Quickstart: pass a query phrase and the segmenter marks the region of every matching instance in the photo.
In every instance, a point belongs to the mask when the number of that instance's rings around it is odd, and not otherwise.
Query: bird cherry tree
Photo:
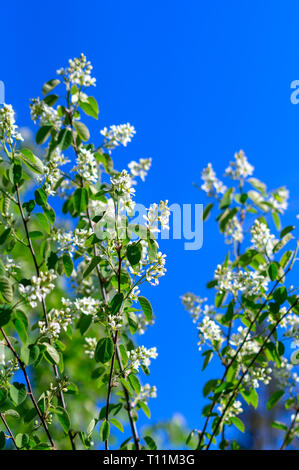
[[[99,144],[92,143],[88,126],[83,123],[84,117],[98,119],[99,108],[97,101],[89,92],[95,85],[91,65],[83,54],[68,63],[68,67],[57,71],[58,77],[47,82],[42,89],[43,98],[32,99],[30,106],[32,120],[39,126],[36,136],[36,146],[26,145],[16,124],[13,107],[5,103],[0,109],[1,180],[0,185],[0,242],[1,246],[0,275],[0,403],[1,417],[0,448],[47,449],[109,448],[110,442],[115,443],[115,433],[126,432],[120,449],[154,448],[155,444],[151,437],[139,435],[138,416],[140,411],[149,417],[148,400],[156,395],[156,387],[147,384],[150,362],[157,357],[156,347],[147,348],[137,343],[136,336],[141,335],[154,320],[151,302],[140,291],[145,283],[155,286],[165,273],[165,256],[159,251],[155,233],[168,225],[169,211],[166,200],[150,206],[141,224],[133,220],[135,201],[135,186],[138,178],[143,181],[151,165],[151,158],[130,162],[128,168],[118,172],[114,166],[112,155],[115,148],[128,145],[136,131],[130,124],[113,125],[98,131]]]
[[[182,299],[185,307],[190,313],[198,329],[199,345],[203,359],[203,370],[209,366],[219,372],[219,377],[212,378],[203,386],[203,394],[208,402],[203,408],[200,428],[189,433],[187,444],[196,438],[197,449],[210,449],[213,445],[220,449],[239,449],[239,443],[227,431],[232,426],[243,432],[247,432],[241,418],[244,404],[257,408],[262,388],[269,386],[270,382],[275,383],[275,390],[266,404],[266,412],[276,406],[278,402],[283,403],[286,410],[283,422],[275,421],[271,425],[282,432],[281,449],[287,448],[299,433],[298,369],[299,327],[298,288],[293,286],[289,279],[297,258],[298,245],[293,234],[294,226],[281,227],[280,217],[287,208],[289,193],[285,187],[269,191],[264,183],[252,176],[254,170],[243,151],[239,151],[226,170],[225,175],[230,182],[228,187],[219,179],[210,163],[202,172],[202,189],[212,201],[205,208],[203,218],[207,219],[212,210],[216,210],[216,220],[229,248],[224,261],[216,267],[214,277],[206,286],[215,291],[214,303],[192,293],[185,294]],[[272,234],[272,224],[278,233]]]

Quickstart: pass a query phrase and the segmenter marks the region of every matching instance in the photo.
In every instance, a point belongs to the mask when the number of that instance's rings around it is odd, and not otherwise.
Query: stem
[[[26,235],[27,240],[35,268],[37,277],[41,276],[40,275],[40,269],[38,265],[35,253],[30,236],[27,221],[24,214],[20,197],[19,188],[17,183],[16,185],[16,190],[18,205]],[[45,323],[48,328],[48,324],[49,326],[48,315],[45,300],[46,299],[42,299],[42,306]],[[63,392],[61,389],[59,392],[59,396],[62,406],[66,411],[66,405]],[[71,430],[69,430],[68,433],[72,448],[72,450],[76,450],[76,448]],[[56,379],[59,381],[60,377],[57,365],[53,365],[53,368]]]
[[[17,447],[16,442],[12,432],[7,422],[6,421],[5,416],[2,412],[1,415],[1,419],[10,437],[10,440],[11,438],[16,450],[19,450],[18,445]]]
[[[38,405],[34,396],[30,380],[26,370],[26,367],[23,361],[22,361],[9,340],[2,327],[0,330],[9,348],[18,362],[19,365],[23,373],[26,383],[28,394],[36,410],[40,420],[44,428],[50,442],[53,450],[56,450],[55,444],[53,440],[49,431],[48,426],[40,409]]]
[[[233,391],[229,400],[220,417],[210,438],[209,442],[207,446],[207,451],[211,444],[213,439],[217,432],[221,423],[224,418],[225,414],[238,392],[239,388],[243,381],[249,370],[255,362],[258,357],[263,351],[265,345],[274,333],[276,329],[279,324],[285,317],[296,305],[299,301],[299,299],[295,299],[297,300],[292,304],[284,315],[277,321],[275,325],[265,339],[259,350],[255,355],[248,365],[245,370],[242,374],[238,382]]]
[[[234,355],[229,364],[227,364],[223,375],[219,385],[220,387],[224,383],[225,379],[230,368],[238,357],[238,355],[246,342],[249,335],[253,326],[257,320],[260,314],[267,304],[269,300],[269,298],[272,294],[283,277],[290,271],[290,266],[286,271],[275,283],[255,316],[251,321],[247,331],[243,340],[237,349]],[[200,447],[208,424],[211,417],[211,414],[214,408],[217,403],[217,399],[214,398],[210,410],[209,415],[206,419],[203,430],[200,437],[198,447]]]
[[[285,450],[288,444],[288,440],[296,424],[296,421],[299,414],[299,409],[297,409],[295,415],[289,428],[286,434],[285,435],[283,442],[281,446],[280,450]]]

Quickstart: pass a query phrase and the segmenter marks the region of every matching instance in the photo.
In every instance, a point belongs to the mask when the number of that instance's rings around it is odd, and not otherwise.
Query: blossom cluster
[[[29,303],[32,308],[38,307],[38,302],[42,302],[49,293],[54,289],[55,285],[53,282],[57,277],[57,276],[53,269],[48,270],[50,271],[45,272],[41,271],[39,276],[32,276],[31,280],[31,284],[25,286],[20,283],[19,288],[20,293],[24,296]]]
[[[90,62],[91,61],[87,61],[86,57],[82,52],[80,58],[69,59],[69,68],[62,68],[56,71],[58,75],[62,76],[67,86],[77,85],[83,87],[95,86],[96,79],[91,76],[91,73],[93,68]]]
[[[15,114],[12,106],[7,104],[3,104],[3,106],[0,106],[0,140],[5,141],[10,144],[12,144],[13,140],[18,141],[23,141],[23,137],[19,131],[17,126],[15,123]]]
[[[103,145],[106,149],[111,150],[120,145],[122,145],[126,147],[129,142],[131,142],[132,138],[136,133],[135,128],[128,123],[127,124],[115,125],[111,125],[109,129],[106,127],[99,132],[105,137]]]

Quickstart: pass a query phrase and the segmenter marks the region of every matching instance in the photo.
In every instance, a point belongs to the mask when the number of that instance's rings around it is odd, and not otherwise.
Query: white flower
[[[214,275],[214,277],[218,282],[217,287],[220,292],[230,292],[233,296],[237,296],[240,291],[244,295],[252,296],[255,295],[261,295],[262,291],[267,289],[268,284],[269,280],[267,278],[255,271],[244,271],[242,270],[234,271],[228,266],[218,265]]]
[[[134,161],[130,162],[128,166],[130,170],[132,178],[139,177],[140,177],[142,181],[145,181],[145,177],[147,176],[147,173],[151,166],[152,159],[151,158],[147,159],[140,158],[139,162]]]
[[[230,423],[230,419],[242,413],[243,411],[242,404],[239,400],[235,400],[228,408],[225,413],[223,423]],[[218,407],[219,412],[221,416],[223,412],[227,405],[226,400],[222,399]]]
[[[147,403],[150,398],[156,398],[157,396],[157,388],[154,386],[150,386],[149,384],[145,384],[145,385],[141,387],[141,389],[139,393],[135,398],[132,403],[132,407],[135,407],[138,403],[138,401],[143,401],[141,402]]]
[[[72,171],[77,171],[79,175],[87,181],[91,183],[96,183],[98,179],[98,168],[97,161],[93,153],[89,150],[81,147],[77,156],[76,157],[76,165]]]
[[[114,191],[118,197],[120,202],[123,204],[124,208],[128,210],[130,213],[133,211],[135,204],[132,199],[135,193],[135,189],[132,186],[132,180],[130,176],[126,170],[123,170],[122,172],[111,178],[112,191]]]
[[[84,346],[85,352],[91,359],[94,358],[94,355],[97,343],[97,339],[93,337],[86,337],[85,340],[86,344]]]
[[[211,196],[215,194],[221,193],[223,194],[226,190],[227,189],[225,185],[216,176],[216,174],[213,169],[211,163],[209,163],[207,167],[202,171],[201,177],[204,182],[201,186],[201,189],[206,192],[208,196]]]
[[[31,118],[35,124],[38,120],[41,127],[46,125],[53,126],[58,131],[62,126],[62,120],[59,116],[57,110],[50,106],[46,104],[47,103],[39,98],[31,100],[30,106],[31,114]]]
[[[33,276],[31,280],[31,284],[25,287],[23,284],[19,284],[19,290],[22,295],[26,297],[31,307],[33,308],[37,307],[38,303],[36,302],[42,302],[49,293],[53,290],[55,286],[53,282],[57,277],[53,269],[47,272],[40,272],[39,277]]]
[[[13,109],[11,105],[3,104],[3,106],[0,106],[0,140],[6,140],[9,144],[13,144],[13,140],[19,141],[23,141],[23,138],[18,130],[18,128],[15,124],[15,114]]]
[[[241,149],[238,154],[237,152],[234,156],[236,161],[230,162],[230,166],[226,169],[225,174],[226,176],[230,176],[233,180],[237,180],[244,179],[248,176],[252,175],[254,170],[254,167],[249,163],[245,154]]]
[[[273,205],[274,209],[278,211],[280,213],[284,213],[288,206],[289,191],[286,187],[282,187],[274,191],[273,191],[269,198],[269,202]]]
[[[143,346],[141,346],[136,349],[129,351],[128,354],[129,361],[131,362],[131,368],[135,370],[139,370],[140,366],[143,365],[147,367],[149,366],[151,362],[150,359],[156,359],[158,355],[156,348],[157,347],[153,347],[149,349],[148,349]]]
[[[169,229],[169,223],[170,211],[168,205],[168,200],[164,201],[160,201],[159,206],[155,203],[151,204],[146,215],[143,216],[146,222],[146,227],[153,233],[159,233],[160,229],[158,227],[159,222],[162,229]]]
[[[267,254],[268,257],[272,257],[273,253],[273,249],[277,241],[274,236],[270,232],[269,228],[262,222],[256,220],[250,231],[251,237],[252,247],[256,249],[263,254]]]
[[[48,196],[54,196],[56,193],[56,186],[59,181],[63,178],[63,176],[59,168],[60,166],[64,165],[70,161],[62,153],[58,146],[53,152],[49,153],[48,158],[44,167],[44,174],[38,177],[37,178],[40,183],[44,180],[43,188]]]
[[[132,137],[136,134],[135,128],[128,123],[127,124],[115,125],[110,126],[109,131],[106,126],[103,130],[99,131],[105,138],[104,147],[110,150],[114,149],[116,146],[120,145],[127,146],[127,143],[131,142]]]
[[[198,327],[199,333],[199,337],[200,341],[198,342],[199,350],[201,349],[201,345],[205,344],[206,342],[210,342],[213,346],[218,349],[219,345],[223,342],[224,338],[223,339],[222,331],[219,325],[215,323],[216,322],[207,316],[203,318],[202,324],[201,322]]]
[[[57,74],[62,76],[65,82],[68,86],[77,85],[84,87],[95,86],[96,79],[91,77],[91,72],[93,68],[90,62],[91,61],[87,61],[85,56],[82,52],[80,58],[69,59],[69,67],[64,69],[64,68],[57,70]]]
[[[224,232],[226,239],[226,243],[229,244],[236,242],[242,243],[244,236],[242,226],[237,217],[238,216],[233,216],[226,225],[225,228]]]
[[[215,313],[215,309],[213,305],[203,305],[207,300],[207,298],[202,298],[191,293],[187,293],[181,297],[182,301],[185,308],[190,314],[192,319],[195,324],[199,319],[201,315],[212,317]]]

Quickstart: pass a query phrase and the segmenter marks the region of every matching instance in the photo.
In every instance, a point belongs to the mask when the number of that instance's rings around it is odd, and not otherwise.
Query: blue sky
[[[289,214],[284,218],[286,224],[292,223],[299,210],[298,167],[299,143],[299,107],[290,103],[290,82],[299,78],[299,49],[298,24],[299,4],[295,0],[284,3],[268,0],[202,2],[195,0],[184,2],[174,0],[170,1],[65,1],[52,0],[49,4],[35,1],[7,2],[1,5],[1,30],[2,42],[0,76],[6,87],[6,102],[15,106],[19,126],[32,126],[28,109],[29,98],[40,95],[42,83],[54,77],[56,69],[66,65],[68,59],[84,52],[93,63],[97,84],[94,94],[100,105],[100,119],[90,125],[95,141],[100,141],[99,130],[106,125],[130,122],[138,132],[131,145],[115,154],[117,169],[123,169],[132,158],[153,157],[153,166],[145,183],[138,186],[138,201],[147,204],[167,198],[171,203],[206,203],[205,197],[192,186],[193,181],[199,183],[201,170],[210,160],[220,177],[236,151],[242,148],[256,169],[255,176],[267,182],[268,186],[274,188],[286,184],[292,193]],[[153,420],[170,418],[174,412],[183,413],[191,427],[197,426],[202,403],[199,398],[205,379],[202,375],[195,329],[179,298],[186,290],[206,295],[205,282],[211,279],[216,264],[223,259],[224,250],[214,222],[210,220],[204,229],[204,247],[197,252],[185,251],[183,241],[164,241],[161,246],[168,258],[168,273],[157,288],[146,289],[156,314],[156,325],[146,334],[144,341],[147,346],[157,345],[160,358],[152,364],[151,382],[158,386],[158,398],[151,403]]]

